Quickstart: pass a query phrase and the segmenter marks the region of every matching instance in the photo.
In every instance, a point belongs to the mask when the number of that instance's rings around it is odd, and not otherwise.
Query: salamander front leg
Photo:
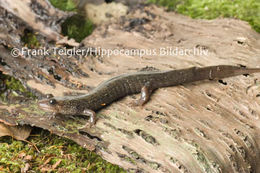
[[[89,109],[85,109],[82,114],[83,115],[89,116],[90,117],[89,122],[87,122],[83,127],[77,128],[79,129],[83,129],[92,127],[96,122],[96,113],[93,111]]]
[[[143,106],[144,104],[148,102],[149,99],[152,92],[152,87],[151,82],[147,82],[142,88],[141,91],[141,95],[140,99],[135,102],[135,105],[139,106]]]

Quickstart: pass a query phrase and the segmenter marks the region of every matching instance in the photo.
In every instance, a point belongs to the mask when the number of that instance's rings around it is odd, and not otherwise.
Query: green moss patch
[[[49,132],[37,129],[38,130],[34,131],[35,135],[31,135],[28,140],[36,146],[40,152],[40,153],[37,152],[34,146],[29,143],[14,140],[10,137],[0,138],[0,171],[15,172],[20,172],[23,167],[25,167],[26,163],[30,165],[29,170],[37,172],[43,172],[45,169],[49,172],[83,172],[115,172],[121,173],[125,172],[124,170],[103,160],[100,156],[83,148],[71,140],[65,139],[49,133]]]
[[[70,17],[66,19],[64,23],[61,25],[62,29],[62,34],[65,36],[67,36],[74,39],[78,42],[82,41],[83,39],[92,33],[93,29],[93,23],[83,15],[77,14],[75,15]],[[77,6],[75,0],[50,0],[51,4],[55,7],[61,10],[66,11],[73,11],[78,12]]]
[[[26,47],[31,48],[36,48],[40,47],[40,43],[37,38],[36,36],[37,35],[32,32],[27,30],[26,31],[25,29],[24,34],[21,39],[24,43]]]
[[[89,20],[84,17],[86,16],[78,15],[78,14],[68,18],[62,25],[62,34],[68,36],[69,38],[73,38],[78,42],[82,41],[83,39],[92,33],[93,29],[93,23]]]
[[[24,87],[21,82],[13,77],[6,75],[2,74],[2,72],[0,72],[0,80],[1,84],[0,89],[0,97],[2,101],[7,101],[7,96],[8,94],[12,96],[23,96],[29,98],[35,98],[35,96]]]
[[[154,3],[163,6],[167,7],[169,10],[173,10],[179,13],[189,16],[193,18],[212,19],[219,17],[228,17],[240,19],[246,21],[258,32],[260,32],[260,1],[252,0],[223,0],[219,1],[205,0],[197,1],[199,0],[148,0],[149,3]]]
[[[74,2],[76,1],[72,0],[50,0],[51,3],[54,7],[64,11],[76,11],[76,4]]]

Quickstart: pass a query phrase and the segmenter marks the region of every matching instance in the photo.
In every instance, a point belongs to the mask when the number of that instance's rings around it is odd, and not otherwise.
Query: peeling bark
[[[18,104],[1,104],[0,120],[15,125],[22,125],[26,124],[43,128],[49,130],[58,135],[66,137],[89,149],[95,151],[108,161],[121,166],[129,171],[139,172],[259,172],[260,127],[259,116],[260,112],[259,85],[256,80],[260,74],[228,78],[221,81],[205,81],[173,87],[159,89],[155,91],[150,101],[143,107],[131,107],[129,103],[135,100],[134,96],[129,96],[99,111],[97,125],[85,131],[78,131],[77,128],[85,124],[86,120],[78,116],[69,117],[58,115],[54,118],[48,119],[51,115],[39,109],[35,101],[28,101]],[[88,47],[110,49],[120,48],[129,49],[157,49],[169,47],[177,47],[181,49],[186,49],[200,48],[208,51],[209,55],[169,56],[118,56],[104,57],[92,55],[85,57],[43,57],[12,57],[6,47],[1,47],[1,61],[0,70],[21,80],[25,86],[33,91],[40,97],[44,94],[51,93],[56,96],[86,93],[101,82],[119,74],[137,71],[147,67],[162,70],[185,68],[193,66],[203,66],[223,64],[241,64],[251,67],[255,67],[260,64],[260,35],[252,30],[247,23],[233,19],[195,20],[170,12],[166,12],[154,6],[143,6],[143,8],[134,8],[118,22],[98,27],[91,36],[87,37],[82,43],[82,47]],[[21,45],[10,42],[12,47]],[[1,36],[1,44],[7,39]],[[17,19],[9,21],[13,23]]]

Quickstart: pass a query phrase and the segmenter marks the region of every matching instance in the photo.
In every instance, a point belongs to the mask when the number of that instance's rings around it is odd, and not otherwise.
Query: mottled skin
[[[131,94],[135,94],[141,92],[141,98],[135,103],[138,105],[142,105],[147,102],[152,91],[157,88],[173,86],[197,81],[206,80],[220,79],[233,76],[245,74],[249,74],[253,73],[260,72],[260,68],[247,68],[234,66],[224,65],[218,66],[211,66],[200,68],[194,67],[185,69],[166,71],[160,72],[150,71],[146,71],[129,74],[119,75],[121,76],[114,77],[102,83],[97,87],[93,90],[87,94],[79,96],[73,96],[55,97],[49,96],[49,98],[39,101],[39,106],[45,110],[53,112],[54,114],[73,115],[85,115],[90,116],[90,123],[88,123],[89,127],[95,123],[95,111],[96,111],[113,102],[121,98]]]

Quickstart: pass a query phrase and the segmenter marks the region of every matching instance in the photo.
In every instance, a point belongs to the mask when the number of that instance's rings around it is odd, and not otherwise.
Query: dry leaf
[[[3,136],[10,136],[18,140],[24,140],[28,138],[31,132],[31,129],[33,129],[29,126],[9,126],[2,123],[0,123],[0,137]]]

